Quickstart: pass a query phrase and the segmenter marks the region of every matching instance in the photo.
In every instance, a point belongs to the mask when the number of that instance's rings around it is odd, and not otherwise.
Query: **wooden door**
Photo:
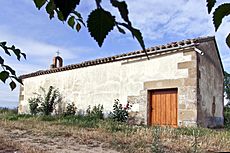
[[[178,110],[177,103],[177,89],[168,89],[166,90],[156,90],[151,92],[150,102],[150,124],[153,125],[164,125],[168,126],[177,127],[177,108]]]

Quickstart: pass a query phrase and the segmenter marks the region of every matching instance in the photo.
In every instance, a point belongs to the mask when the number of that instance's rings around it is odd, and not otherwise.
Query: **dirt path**
[[[77,139],[71,136],[65,135],[67,136],[54,136],[56,137],[41,135],[32,131],[27,130],[13,129],[14,130],[5,129],[1,127],[0,130],[0,142],[1,144],[0,149],[0,153],[31,153],[35,152],[37,153],[39,152],[44,153],[42,152],[57,153],[59,152],[64,153],[117,153],[117,151],[105,148],[106,144],[101,143],[94,140],[89,140],[86,145],[79,144]]]

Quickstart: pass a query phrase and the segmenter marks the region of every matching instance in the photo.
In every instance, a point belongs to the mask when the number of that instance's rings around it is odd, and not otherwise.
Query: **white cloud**
[[[135,26],[140,28],[146,38],[151,40],[168,37],[168,35],[176,37],[176,36],[180,36],[184,37],[192,35],[203,35],[208,33],[213,30],[211,23],[210,17],[207,13],[207,9],[206,6],[205,1],[195,0],[179,0],[175,2],[174,0],[163,1],[155,0],[138,0],[134,1],[128,0],[127,3],[129,4],[131,21],[132,20]]]
[[[45,42],[37,41],[39,40],[34,40],[31,38],[24,38],[17,36],[13,35],[3,28],[1,28],[0,35],[0,40],[7,40],[8,46],[13,45],[15,45],[18,49],[19,47],[22,52],[25,52],[27,56],[27,60],[21,60],[20,62],[16,60],[17,59],[13,57],[9,57],[5,55],[2,55],[7,61],[9,65],[14,65],[19,73],[19,74],[28,73],[33,71],[37,71],[39,69],[48,69],[51,63],[52,63],[52,59],[56,54],[57,51],[60,51],[60,53],[64,60],[64,64],[73,64],[71,63],[67,62],[72,60],[81,59],[80,54],[84,53],[91,52],[93,49],[89,47],[80,46],[78,47],[73,47],[57,45],[53,45]]]
[[[157,0],[126,0],[129,10],[130,19],[133,23],[133,26],[139,28],[143,34],[145,41],[148,42],[148,47],[158,42],[166,43],[170,40],[176,41],[181,39],[192,38],[200,36],[214,35],[215,33],[224,68],[230,72],[230,51],[225,42],[226,34],[230,32],[229,27],[230,21],[225,20],[216,34],[214,30],[212,22],[212,16],[207,14],[206,1],[194,0],[169,0],[165,1]],[[68,43],[61,43],[57,40],[56,42],[50,39],[58,39],[64,35],[68,30],[61,32],[57,31],[65,27],[59,23],[54,26],[52,24],[60,21],[54,20],[50,22],[44,9],[39,12],[35,7],[32,1],[23,0],[24,3],[19,6],[23,7],[25,3],[29,9],[21,15],[16,15],[20,13],[20,9],[12,11],[4,7],[5,12],[11,14],[8,16],[14,16],[14,22],[21,22],[17,24],[8,25],[3,22],[0,26],[0,40],[7,40],[8,44],[13,44],[17,47],[26,52],[28,59],[25,61],[18,62],[14,57],[7,58],[7,63],[17,70],[18,74],[23,74],[28,73],[42,69],[47,69],[51,63],[54,55],[58,49],[61,53],[61,55],[64,59],[64,64],[71,64],[80,62],[80,61],[111,55],[112,51],[103,51],[103,48],[99,53],[98,48],[94,49],[91,46],[94,44],[90,43],[90,48],[86,45],[82,46],[79,42],[77,46],[73,45],[69,46]],[[95,3],[89,0],[87,1],[82,1],[79,9],[85,20],[87,20],[87,16],[90,12],[89,11],[96,8]],[[2,87],[1,85],[0,95],[1,99],[11,101],[17,101],[17,93],[13,92],[8,94],[9,88],[6,84]],[[127,38],[132,39],[131,35],[122,35],[117,32],[112,32],[107,39],[118,42],[122,45],[127,42]],[[109,4],[109,1],[102,1],[105,8],[115,14],[118,20],[121,19],[118,11]],[[219,4],[226,1],[218,1]],[[44,29],[45,27],[46,31],[41,35]],[[121,47],[121,50],[127,50]],[[34,9],[38,12],[33,12]],[[27,26],[21,26],[25,24]],[[17,34],[18,31],[21,34]],[[56,35],[57,32],[60,35]],[[72,40],[68,40],[70,43]],[[136,41],[134,45],[137,45]]]
[[[8,44],[10,42],[11,46],[13,44],[15,45],[22,50],[26,51],[27,55],[32,57],[34,56],[38,57],[36,59],[53,55],[59,50],[63,50],[65,53],[65,58],[68,59],[75,58],[75,55],[65,47],[49,44],[45,42],[37,41],[39,40],[34,40],[31,38],[26,38],[14,35],[13,35],[7,30],[1,30],[0,33],[0,39],[3,40],[7,40]],[[3,29],[5,28],[0,28]]]
[[[226,70],[230,71],[230,53],[229,49],[226,45],[225,41],[226,35],[230,32],[229,27],[230,21],[224,20],[217,33],[215,33],[214,28],[212,21],[212,14],[210,15],[208,14],[206,5],[206,1],[194,0],[170,0],[166,1],[154,0],[148,1],[150,0],[126,0],[129,8],[130,15],[130,19],[133,23],[135,27],[138,27],[141,31],[144,37],[144,39],[154,43],[156,41],[162,40],[163,43],[169,43],[166,41],[171,40],[176,41],[182,39],[193,38],[201,36],[211,36],[215,34],[219,49],[222,59],[223,64]],[[117,10],[111,9],[113,13],[117,16],[119,15]],[[214,9],[220,4],[228,1],[218,1],[218,2]],[[107,7],[109,6],[107,3]]]

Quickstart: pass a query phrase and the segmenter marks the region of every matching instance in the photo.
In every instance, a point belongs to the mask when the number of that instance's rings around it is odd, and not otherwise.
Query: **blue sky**
[[[116,29],[110,33],[100,49],[97,44],[90,36],[86,28],[83,27],[79,33],[73,30],[65,24],[56,19],[50,20],[44,9],[37,10],[32,0],[22,0],[18,1],[12,0],[0,0],[0,41],[7,41],[11,46],[13,44],[27,54],[27,60],[17,61],[15,57],[8,57],[1,53],[6,60],[5,62],[13,68],[17,70],[17,75],[28,73],[42,69],[48,69],[54,55],[59,50],[64,60],[64,65],[72,64],[87,60],[98,58],[141,49],[136,40],[134,40],[130,34],[122,35]],[[163,44],[167,44],[168,42],[175,41],[202,36],[210,36],[215,35],[217,40],[218,45],[223,64],[226,71],[230,72],[230,50],[225,43],[225,39],[229,31],[230,20],[229,17],[224,20],[217,33],[214,32],[212,21],[212,16],[208,15],[205,0],[176,0],[169,0],[166,2],[159,0],[126,0],[129,8],[130,15],[130,19],[135,27],[139,28],[143,34],[145,42],[147,47]],[[16,107],[18,103],[18,88],[12,92],[7,84],[1,83],[0,90],[0,107]],[[91,0],[82,0],[78,9],[82,13],[85,22],[90,11],[97,6]],[[116,15],[117,19],[120,19],[117,11],[111,7],[107,0],[104,0],[102,5]],[[229,1],[217,1],[220,3]]]

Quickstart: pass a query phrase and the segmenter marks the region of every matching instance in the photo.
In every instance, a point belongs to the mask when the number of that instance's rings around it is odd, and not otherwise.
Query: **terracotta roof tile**
[[[137,50],[139,51],[135,51],[109,57],[105,58],[95,59],[96,60],[87,61],[77,64],[68,65],[60,68],[51,69],[47,70],[42,70],[20,76],[21,79],[23,79],[35,76],[53,73],[69,70],[75,69],[88,66],[106,63],[111,62],[113,62],[129,58],[134,58],[137,56],[146,56],[143,50]],[[150,54],[159,54],[161,49],[162,51],[162,52],[169,53],[169,51],[167,50],[167,52],[163,51],[166,49],[169,49],[171,48],[173,51],[174,47],[189,45],[192,44],[199,43],[215,39],[214,37],[199,37],[201,38],[182,40],[183,41],[172,42],[165,45],[157,46],[149,48],[146,49],[147,53]]]

